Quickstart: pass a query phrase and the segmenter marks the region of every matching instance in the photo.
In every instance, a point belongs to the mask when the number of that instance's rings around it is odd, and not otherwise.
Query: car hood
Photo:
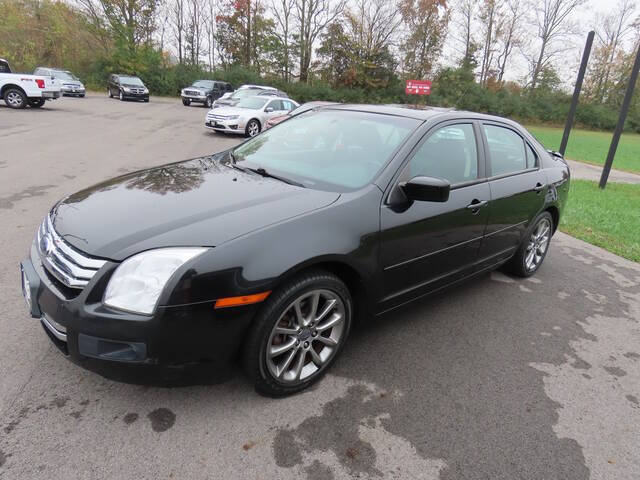
[[[205,93],[209,90],[199,87],[187,87],[182,90],[184,91],[196,91],[201,93]]]
[[[120,261],[135,253],[150,249],[171,246],[216,246],[248,233],[331,204],[338,199],[339,194],[298,187],[270,178],[237,170],[219,160],[221,155],[205,157],[145,170],[118,177],[73,194],[59,202],[51,212],[52,222],[59,235],[76,248],[92,256]]]
[[[210,113],[217,115],[224,116],[228,116],[237,115],[242,116],[247,115],[251,112],[251,114],[255,114],[260,110],[255,110],[230,106],[222,106],[217,108],[210,110]]]

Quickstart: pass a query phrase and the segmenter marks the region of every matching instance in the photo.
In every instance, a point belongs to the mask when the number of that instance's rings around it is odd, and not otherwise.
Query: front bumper
[[[201,103],[205,103],[207,99],[207,96],[193,96],[189,95],[181,94],[181,98],[184,100],[188,100],[192,102]]]
[[[29,258],[21,262],[24,295],[30,307],[31,316],[39,319],[42,327],[53,343],[68,359],[83,367],[115,380],[138,383],[167,384],[199,382],[226,378],[257,309],[257,305],[215,310],[212,302],[174,306],[159,306],[151,317],[115,310],[101,303],[102,293],[117,264],[108,262],[77,296],[48,273],[42,264],[34,242]]]
[[[87,89],[83,88],[65,87],[62,87],[62,94],[65,95],[85,95]]]
[[[149,93],[144,94],[140,94],[129,92],[123,92],[123,98],[127,99],[144,100],[149,100]]]
[[[240,134],[245,134],[245,126],[244,121],[239,119],[231,120],[213,120],[205,119],[205,128],[221,132]]]

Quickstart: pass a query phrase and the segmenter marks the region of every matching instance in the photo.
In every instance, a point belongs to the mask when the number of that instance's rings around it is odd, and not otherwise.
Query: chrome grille
[[[223,121],[228,119],[228,117],[223,115],[218,115],[210,113],[208,113],[206,118],[210,121],[212,120],[215,121]]]
[[[202,96],[202,93],[198,91],[190,90],[185,90],[185,94],[187,95],[196,96]]]
[[[48,215],[39,228],[37,235],[37,247],[42,263],[51,274],[68,287],[81,289],[85,287],[98,270],[104,265],[106,261],[89,257],[74,248],[66,242],[55,232],[51,220]]]

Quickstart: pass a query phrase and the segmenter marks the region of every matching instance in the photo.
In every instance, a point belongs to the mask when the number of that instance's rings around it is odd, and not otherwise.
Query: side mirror
[[[274,111],[273,107],[267,107],[265,110],[266,113],[270,113]]]
[[[449,181],[440,178],[421,176],[417,176],[406,182],[400,183],[400,188],[409,200],[417,201],[444,202],[448,201],[451,186]]]

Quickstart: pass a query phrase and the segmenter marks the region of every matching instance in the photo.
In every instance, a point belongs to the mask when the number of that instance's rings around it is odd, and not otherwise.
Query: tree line
[[[614,6],[585,23],[587,0],[125,0],[0,0],[0,56],[8,58],[15,68],[28,71],[41,64],[72,70],[92,88],[102,88],[110,71],[141,75],[153,93],[173,95],[196,78],[216,78],[237,85],[245,82],[274,84],[288,91],[297,100],[323,99],[341,101],[400,103],[426,101],[404,95],[404,80],[429,78],[434,82],[429,104],[483,111],[530,121],[561,123],[566,115],[573,78],[566,78],[567,64],[577,64],[586,32],[592,28],[597,32],[577,120],[590,128],[613,128],[636,50],[640,45],[640,18],[633,0],[618,0]],[[627,127],[640,132],[640,94],[635,95]]]

